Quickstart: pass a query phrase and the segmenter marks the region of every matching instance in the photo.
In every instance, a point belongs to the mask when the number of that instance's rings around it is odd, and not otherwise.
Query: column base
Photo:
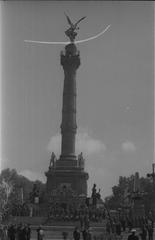
[[[77,157],[74,155],[70,155],[72,154],[68,155],[60,155],[60,159],[58,160],[62,161],[66,160],[64,161],[69,160],[77,160]]]

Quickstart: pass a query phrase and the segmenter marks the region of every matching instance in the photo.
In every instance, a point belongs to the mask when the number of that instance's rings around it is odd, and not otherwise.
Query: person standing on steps
[[[134,229],[132,229],[131,232],[131,234],[129,235],[127,240],[139,240],[139,237],[136,235],[134,234],[136,234],[136,230]]]
[[[41,226],[41,224],[37,230],[36,229],[37,233],[37,240],[43,240],[44,238],[44,231]]]
[[[74,240],[80,240],[80,232],[78,228],[79,227],[75,227],[75,229],[73,233],[73,236]]]

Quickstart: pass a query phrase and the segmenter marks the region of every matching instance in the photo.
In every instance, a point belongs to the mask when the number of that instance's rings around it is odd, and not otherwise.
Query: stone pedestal
[[[48,203],[57,203],[61,206],[72,206],[74,205],[76,207],[85,202],[85,200],[87,196],[87,187],[88,173],[87,173],[83,171],[85,170],[78,166],[78,160],[57,160],[54,167],[49,168],[49,170],[45,173],[47,178],[46,189],[48,199]]]
[[[50,195],[50,193],[53,194],[58,190],[63,193],[64,188],[66,188],[68,192],[69,190],[73,192],[73,195],[80,196],[80,195],[85,196],[87,195],[87,187],[88,173],[84,172],[84,170],[80,167],[78,165],[78,161],[76,160],[57,160],[55,166],[49,169],[48,172],[45,173],[47,177],[47,183],[46,185],[48,194]]]

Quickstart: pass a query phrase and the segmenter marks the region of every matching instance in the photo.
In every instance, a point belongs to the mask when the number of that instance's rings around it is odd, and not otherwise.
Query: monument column
[[[75,141],[77,125],[76,122],[76,72],[78,68],[80,65],[80,60],[79,53],[74,43],[69,43],[65,48],[65,52],[61,54],[61,65],[63,66],[64,72],[64,81],[63,98],[62,117],[61,132],[62,136],[61,149],[61,153],[60,160],[70,160],[68,159],[74,160],[76,159],[75,152]]]
[[[75,141],[77,128],[76,119],[76,72],[80,64],[80,56],[74,41],[77,34],[77,25],[83,18],[80,19],[76,24],[72,24],[68,16],[67,19],[71,27],[64,32],[70,40],[69,44],[65,46],[65,51],[61,52],[61,64],[63,68],[64,72],[63,102],[62,107],[62,111],[61,134],[62,138],[61,143],[61,154],[58,160],[53,152],[50,162],[49,169],[45,174],[47,178],[46,188],[47,190],[47,194],[52,197],[52,201],[61,202],[68,204],[68,201],[71,201],[79,205],[79,201],[85,201],[87,194],[87,187],[88,173],[84,171],[84,159],[82,153],[76,157],[75,152]],[[71,194],[69,198],[67,197],[66,193]],[[64,199],[60,193],[64,193]]]

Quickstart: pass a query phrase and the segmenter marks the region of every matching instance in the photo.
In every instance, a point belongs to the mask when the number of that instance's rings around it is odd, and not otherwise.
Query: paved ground
[[[62,232],[58,231],[54,230],[56,231],[51,231],[47,230],[47,232],[45,229],[45,240],[61,240],[63,239],[62,234]],[[92,235],[92,240],[95,240],[94,236],[98,237],[95,239],[98,240],[107,240],[106,236],[102,232],[96,231],[98,232],[93,232]],[[123,233],[121,238],[115,238],[115,237],[111,240],[127,240],[129,234],[130,234],[127,230],[127,232]],[[66,228],[66,232],[68,232],[68,235],[67,240],[71,240],[73,239],[72,234],[72,232],[70,228]],[[37,235],[35,229],[32,233],[32,237],[31,240],[35,240],[37,239]],[[155,240],[155,227],[154,230],[154,235],[153,240]],[[139,235],[139,231],[137,228],[137,233],[135,234]],[[82,240],[82,236],[81,234],[81,238]],[[141,240],[140,238],[139,236],[139,240]],[[148,238],[146,239],[148,240]]]
[[[63,240],[62,232],[68,232],[68,235],[67,240],[73,240],[73,231],[76,225],[77,227],[79,224],[78,222],[74,223],[75,224],[67,222],[64,225],[64,221],[63,223],[54,222],[56,223],[49,226],[42,225],[45,233],[45,240]],[[107,240],[107,239],[105,235],[105,223],[101,223],[103,224],[91,224],[92,240]],[[41,224],[39,220],[35,227],[33,224],[30,226],[34,226],[32,228],[32,233],[31,240],[37,240],[37,234],[36,230],[39,225]],[[117,240],[127,240],[129,233],[128,231],[122,234],[122,238],[120,239],[117,238]],[[28,218],[27,221],[24,218],[23,222],[28,223],[30,223]],[[155,225],[154,228],[154,236],[153,240],[155,240]],[[15,220],[11,222],[16,222],[17,219],[13,219]],[[116,238],[114,238],[111,240],[116,240]],[[139,234],[139,231],[137,231],[137,234]],[[81,235],[81,240],[82,240],[82,233]],[[96,238],[94,237],[95,235],[96,237]],[[141,240],[140,237],[139,240]],[[21,218],[20,221],[21,223]],[[36,219],[35,220],[37,223]]]

